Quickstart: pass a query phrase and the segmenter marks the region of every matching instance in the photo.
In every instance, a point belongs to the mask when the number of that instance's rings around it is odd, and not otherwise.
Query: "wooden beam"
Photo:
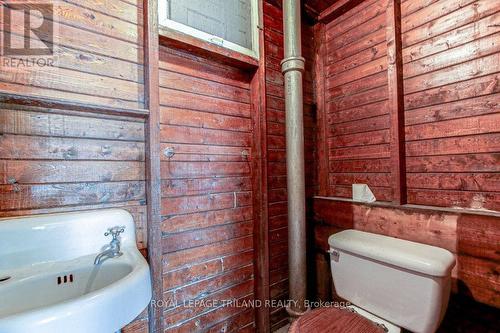
[[[180,49],[192,54],[206,58],[215,60],[221,63],[240,68],[251,70],[255,70],[259,64],[258,60],[250,56],[200,39],[195,37],[170,28],[164,26],[160,26],[159,31],[161,45],[174,49]]]
[[[321,13],[318,17],[318,22],[326,24],[330,22],[334,19],[354,8],[365,0],[339,0],[332,5]]]
[[[264,304],[270,298],[269,281],[269,251],[268,218],[268,186],[267,163],[267,121],[266,114],[267,110],[266,95],[266,68],[265,63],[266,57],[264,43],[264,30],[259,28],[259,66],[252,79],[251,84],[251,92],[252,114],[254,133],[252,152],[253,165],[252,170],[252,188],[254,195],[253,201],[254,223],[254,237],[255,277],[255,298]],[[266,333],[270,332],[270,316],[269,307],[261,306],[255,308],[256,326],[256,331],[262,333]],[[263,6],[261,0],[259,3],[259,27],[263,26]]]
[[[321,23],[317,23],[314,27],[314,39],[315,43],[314,60],[314,79],[316,94],[316,112],[318,159],[318,175],[319,195],[327,197],[329,188],[328,184],[329,172],[329,162],[328,135],[325,98],[325,67],[324,63],[327,57],[326,50],[325,24]]]
[[[63,99],[57,99],[30,94],[25,93],[20,94],[0,92],[0,103],[19,105],[34,107],[39,107],[47,109],[54,109],[79,112],[83,112],[119,116],[137,117],[144,118],[148,116],[149,111],[145,109],[133,109],[107,106],[105,105],[91,104]]]
[[[147,199],[148,235],[147,243],[149,264],[152,277],[153,300],[163,300],[162,274],[161,219],[161,186],[160,163],[160,113],[159,90],[159,57],[158,22],[158,5],[157,0],[144,0],[144,25],[145,91],[145,106],[149,111],[149,116],[146,125],[146,149],[145,153],[146,159],[146,195]],[[163,308],[149,305],[149,333],[163,333]]]
[[[388,4],[386,15],[387,23],[386,33],[387,49],[388,98],[389,102],[391,143],[390,145],[391,153],[391,183],[393,187],[393,202],[402,205],[407,203],[406,173],[405,130],[404,111],[403,65],[402,58],[401,21],[401,4],[400,0],[390,0]]]

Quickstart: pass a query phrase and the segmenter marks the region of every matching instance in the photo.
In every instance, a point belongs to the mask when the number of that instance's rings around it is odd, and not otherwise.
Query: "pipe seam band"
[[[296,70],[301,71],[299,72],[304,72],[305,68],[305,58],[301,57],[290,57],[283,59],[281,62],[282,73],[284,74],[289,71]]]

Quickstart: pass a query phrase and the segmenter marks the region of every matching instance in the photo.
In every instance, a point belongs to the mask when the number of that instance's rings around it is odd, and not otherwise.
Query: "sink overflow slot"
[[[61,283],[65,283],[64,284],[69,282],[72,283],[73,281],[73,274],[68,275],[60,276],[57,277],[57,284],[60,285]]]
[[[0,282],[3,282],[8,280],[12,277],[8,276],[6,277],[0,277]]]

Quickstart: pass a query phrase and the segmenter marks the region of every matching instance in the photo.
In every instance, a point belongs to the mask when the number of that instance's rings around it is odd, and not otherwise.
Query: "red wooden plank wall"
[[[500,149],[500,116],[498,106],[499,94],[497,82],[500,71],[499,21],[500,3],[488,0],[468,1],[439,0],[435,1],[402,1],[402,20],[403,70],[404,85],[407,186],[408,203],[426,205],[493,210],[500,210],[500,178],[498,161]],[[325,25],[326,55],[324,62],[326,114],[328,122],[329,173],[329,196],[351,197],[351,183],[368,183],[378,200],[389,201],[394,199],[391,186],[390,118],[388,108],[386,24],[387,0],[367,0]]]
[[[136,0],[125,1],[117,0],[102,1],[98,0],[79,1],[75,0],[54,1],[54,32],[53,36],[55,67],[16,67],[2,66],[0,73],[0,91],[21,94],[28,94],[85,103],[128,108],[142,108],[144,99],[143,82],[143,60],[142,1]],[[23,42],[18,32],[23,30],[22,16],[14,15],[10,30],[6,30],[13,38],[13,46],[17,42]],[[41,34],[42,40],[49,41],[48,34]],[[4,1],[9,4],[16,1]]]
[[[160,53],[161,150],[163,261],[163,278],[164,298],[172,304],[166,307],[164,314],[165,332],[223,331],[254,330],[254,309],[204,305],[190,306],[187,302],[194,300],[209,302],[228,299],[249,300],[254,299],[254,261],[253,234],[254,226],[252,200],[252,118],[255,112],[250,103],[250,75],[242,70],[182,52],[162,47]],[[174,154],[170,158],[163,153],[170,148]]]
[[[114,117],[85,114],[65,114],[63,110],[59,112],[47,109],[0,104],[0,190],[0,217],[112,207],[122,207],[127,209],[133,214],[138,227],[137,232],[139,247],[144,249],[146,220],[145,210],[144,157],[144,121],[123,117]]]
[[[415,204],[481,209],[500,210],[500,110],[499,106],[500,94],[500,2],[487,0],[465,1],[440,0],[436,1],[404,1],[402,8],[402,30],[405,102],[408,202]]]
[[[351,197],[351,183],[365,183],[369,185],[378,200],[392,200],[392,189],[390,183],[390,119],[388,105],[388,85],[386,31],[386,9],[388,0],[367,0],[344,14],[334,19],[325,25],[325,33],[326,53],[324,59],[325,107],[327,126],[327,137],[329,160],[328,192],[331,196],[344,197]]]
[[[288,300],[288,256],[286,170],[285,112],[284,93],[284,83],[280,63],[283,58],[283,42],[282,9],[273,2],[264,0],[264,31],[266,60],[267,124],[268,164],[269,239],[270,273],[270,296],[272,300]],[[302,49],[303,55],[306,60],[306,69],[303,82],[304,90],[304,113],[306,169],[306,187],[308,198],[315,194],[316,180],[314,163],[316,147],[314,94],[312,73],[313,63],[313,34],[312,27],[303,24],[302,35]],[[270,308],[271,330],[281,327],[288,322],[285,309],[282,307]]]
[[[0,103],[0,217],[117,207],[126,209],[132,213],[137,225],[138,247],[143,250],[146,246],[146,207],[145,184],[144,119],[74,111],[73,107],[54,109]],[[68,105],[92,104],[105,107],[143,108],[143,60],[142,1],[134,0],[83,1],[54,1],[54,19],[57,23],[54,35],[55,67],[20,66],[10,67],[0,64],[0,92],[62,100]],[[123,332],[147,332],[147,314],[143,313],[138,320],[126,328]],[[20,16],[14,16],[12,29],[4,31],[15,36],[14,43],[20,39],[19,31],[23,31]],[[7,3],[16,1],[4,1],[0,7],[2,11]],[[48,35],[42,35],[42,40],[47,40]]]
[[[408,203],[421,206],[401,206],[384,204],[364,205],[338,200],[316,198],[314,207],[315,219],[315,242],[320,258],[317,286],[324,293],[328,286],[320,278],[329,275],[324,255],[328,236],[343,229],[353,228],[426,243],[446,248],[456,254],[458,266],[453,274],[456,279],[455,291],[488,305],[500,308],[498,282],[498,229],[500,205],[500,118],[498,82],[500,78],[500,2],[487,0],[403,0],[401,6],[403,72],[407,195]],[[391,122],[388,108],[386,11],[388,0],[367,0],[325,24],[326,55],[323,63],[329,156],[328,162],[329,178],[327,196],[351,198],[350,185],[357,182],[369,184],[379,201],[393,201],[390,138]]]

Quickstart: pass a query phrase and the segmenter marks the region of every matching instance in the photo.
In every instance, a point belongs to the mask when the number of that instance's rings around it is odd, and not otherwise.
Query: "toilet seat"
[[[329,332],[338,333],[384,333],[389,332],[375,322],[360,314],[359,308],[347,308],[325,307],[312,310],[295,320],[291,325],[288,332],[291,333],[325,333]]]

